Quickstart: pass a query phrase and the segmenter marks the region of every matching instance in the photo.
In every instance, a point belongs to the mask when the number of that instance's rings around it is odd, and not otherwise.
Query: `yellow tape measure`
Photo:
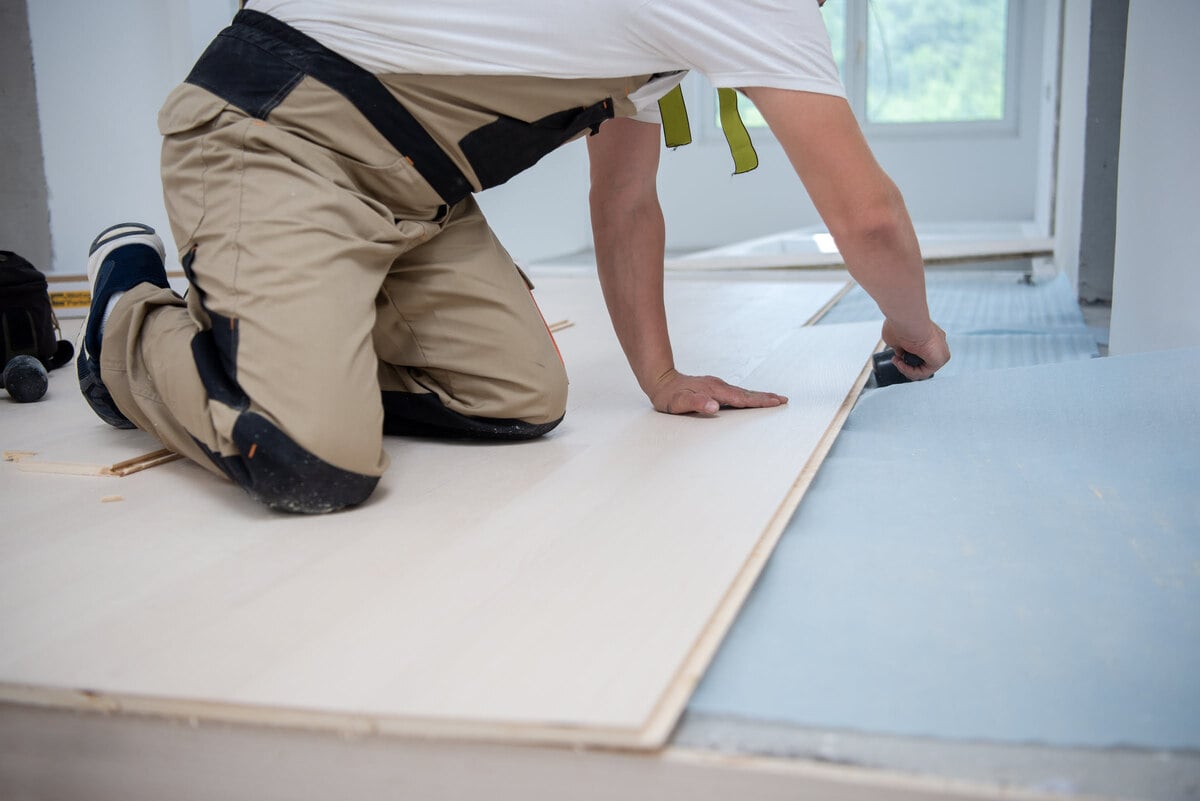
[[[90,305],[91,299],[90,291],[82,290],[76,291],[61,291],[49,293],[52,306],[56,308],[66,309],[79,308],[86,308]]]

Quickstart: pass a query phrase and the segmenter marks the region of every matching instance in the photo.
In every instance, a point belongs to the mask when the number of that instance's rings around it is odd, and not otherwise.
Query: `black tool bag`
[[[29,355],[38,359],[48,370],[62,366],[71,360],[74,350],[70,342],[60,339],[58,324],[51,305],[46,277],[24,258],[10,251],[0,251],[0,336],[2,336],[3,358],[0,369],[17,355]]]

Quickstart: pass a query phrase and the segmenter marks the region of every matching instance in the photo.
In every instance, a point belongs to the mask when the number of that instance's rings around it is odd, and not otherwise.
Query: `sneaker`
[[[144,282],[165,288],[169,287],[164,264],[164,246],[153,228],[139,223],[124,223],[108,227],[98,235],[89,249],[88,278],[91,289],[91,302],[88,314],[82,326],[77,346],[77,371],[83,396],[101,419],[117,428],[135,428],[133,424],[117,407],[111,395],[101,380],[99,359],[105,315],[110,298],[116,293],[126,291]]]

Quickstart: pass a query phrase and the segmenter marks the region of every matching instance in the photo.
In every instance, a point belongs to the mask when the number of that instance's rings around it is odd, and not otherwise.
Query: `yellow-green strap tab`
[[[690,126],[681,86],[677,85],[659,100],[659,107],[662,119],[663,132],[666,146],[672,148],[689,144],[692,140]]]
[[[735,175],[754,170],[758,165],[758,158],[747,130],[738,112],[736,90],[729,88],[721,88],[717,90],[719,102],[719,115],[723,131],[728,143],[735,166]]]

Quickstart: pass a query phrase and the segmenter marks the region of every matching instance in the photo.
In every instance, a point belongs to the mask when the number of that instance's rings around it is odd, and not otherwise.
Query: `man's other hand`
[[[915,334],[902,332],[899,327],[889,320],[884,322],[882,332],[882,339],[896,352],[893,361],[902,374],[911,380],[921,380],[929,378],[949,361],[950,355],[945,333],[939,326],[930,322],[926,330]],[[912,367],[903,360],[904,354],[912,354],[921,358],[925,363],[919,367]]]

